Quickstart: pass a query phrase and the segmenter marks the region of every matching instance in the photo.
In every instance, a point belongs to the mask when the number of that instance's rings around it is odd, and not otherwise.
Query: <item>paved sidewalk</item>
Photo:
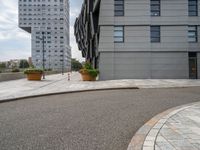
[[[142,128],[141,127],[133,138],[129,146],[128,150],[200,150],[200,102],[198,103],[192,104],[185,106],[172,109],[158,115],[145,124]]]
[[[79,73],[73,73],[69,76],[71,76],[71,80],[69,82],[68,79],[67,74],[61,75],[61,74],[46,76],[46,79],[42,81],[28,81],[25,79],[16,80],[3,82],[0,82],[0,100],[4,100],[17,98],[37,95],[54,93],[67,92],[73,91],[90,90],[100,89],[115,88],[132,88],[136,87],[141,88],[162,88],[177,87],[181,87],[200,86],[200,80],[153,80],[149,79],[143,80],[113,80],[105,81],[89,82],[85,82],[81,81],[81,77]]]

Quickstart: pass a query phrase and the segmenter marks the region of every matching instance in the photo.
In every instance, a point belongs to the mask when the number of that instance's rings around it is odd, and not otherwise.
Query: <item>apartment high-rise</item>
[[[62,70],[67,71],[71,69],[71,51],[69,33],[69,1],[67,0],[19,0],[19,27],[27,32],[31,33],[32,47],[32,61],[34,66],[38,68],[42,68],[44,64],[45,69],[52,69],[58,71]]]
[[[113,79],[139,78],[182,79],[193,79],[200,78],[200,0],[93,0],[95,1],[84,0],[81,12],[75,23],[75,34],[78,46],[86,60],[91,61],[95,67],[100,68],[100,80]]]

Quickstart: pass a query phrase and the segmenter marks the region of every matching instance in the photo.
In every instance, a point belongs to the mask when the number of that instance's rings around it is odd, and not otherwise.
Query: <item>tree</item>
[[[29,68],[29,64],[27,60],[20,60],[19,68]]]
[[[72,67],[72,71],[78,71],[82,68],[82,64],[77,60],[72,58],[71,63]]]
[[[6,68],[6,63],[2,62],[0,62],[0,73],[2,73]]]
[[[4,62],[0,63],[0,67],[1,69],[5,69],[6,67],[6,63],[2,63]]]

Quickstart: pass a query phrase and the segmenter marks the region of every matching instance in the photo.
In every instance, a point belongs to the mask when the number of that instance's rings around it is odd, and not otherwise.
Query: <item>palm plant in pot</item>
[[[27,75],[27,79],[30,80],[36,81],[40,81],[44,72],[42,69],[31,68],[27,68],[29,69],[24,70],[24,75],[25,73]]]
[[[83,81],[96,81],[96,79],[99,73],[99,70],[93,68],[91,64],[87,62],[83,65],[83,66],[81,70],[79,70],[80,75],[81,74]]]

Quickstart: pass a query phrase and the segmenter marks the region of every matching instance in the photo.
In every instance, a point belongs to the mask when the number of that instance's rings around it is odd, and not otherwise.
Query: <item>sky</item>
[[[29,59],[27,58],[31,56],[31,35],[18,27],[18,0],[0,0],[0,62],[12,59]],[[81,57],[81,52],[78,50],[76,42],[74,36],[74,31],[73,27],[75,19],[79,14],[83,0],[70,0],[70,45],[72,48],[72,58],[76,58],[81,61],[85,60]]]

